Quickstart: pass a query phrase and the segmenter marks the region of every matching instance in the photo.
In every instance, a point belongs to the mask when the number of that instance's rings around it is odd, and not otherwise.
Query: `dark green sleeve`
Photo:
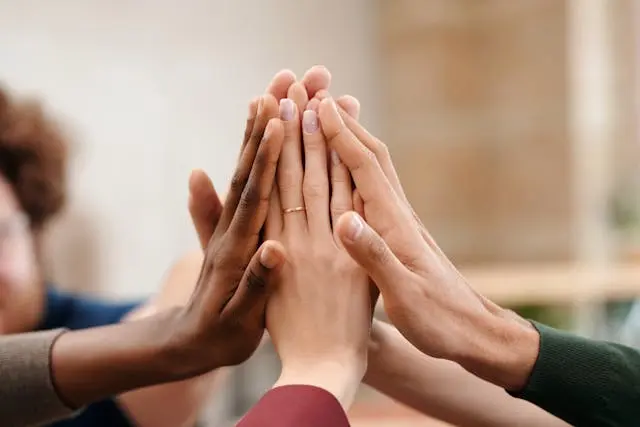
[[[586,339],[533,322],[540,334],[540,352],[527,386],[521,391],[511,395],[527,400],[575,426],[640,426],[640,352],[631,348],[611,343]]]

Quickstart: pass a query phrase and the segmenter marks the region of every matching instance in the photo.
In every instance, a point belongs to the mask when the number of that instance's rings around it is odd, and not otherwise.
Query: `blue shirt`
[[[52,287],[48,287],[46,295],[45,308],[45,313],[38,330],[45,330],[63,328],[74,330],[103,326],[117,323],[127,314],[140,305],[140,302],[132,303],[123,303],[107,302],[63,292],[56,290]],[[49,424],[49,427],[133,427],[133,423],[128,420],[122,409],[119,408],[113,397],[92,404],[85,408],[79,415],[74,418]]]

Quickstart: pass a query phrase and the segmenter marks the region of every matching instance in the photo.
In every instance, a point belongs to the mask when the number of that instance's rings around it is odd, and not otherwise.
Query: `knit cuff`
[[[12,335],[0,336],[0,377],[3,383],[0,387],[0,417],[3,421],[2,426],[21,426],[33,424],[39,424],[70,416],[74,413],[74,409],[67,407],[60,398],[53,383],[51,368],[51,353],[54,342],[67,330],[60,329],[48,331]]]

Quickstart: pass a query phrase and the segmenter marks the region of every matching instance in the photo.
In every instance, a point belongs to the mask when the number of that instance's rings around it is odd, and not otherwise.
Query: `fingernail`
[[[260,255],[260,262],[264,267],[268,269],[272,269],[278,265],[279,259],[277,252],[271,246],[267,245],[263,249]]]
[[[293,119],[294,115],[294,105],[293,101],[287,98],[285,98],[280,101],[279,110],[282,120],[289,121]]]
[[[331,159],[334,166],[339,166],[341,163],[340,157],[334,149],[332,149],[331,152]]]
[[[347,231],[347,236],[351,241],[355,241],[361,234],[364,228],[364,224],[362,220],[359,215],[352,212]]]
[[[303,126],[303,131],[308,134],[312,134],[317,131],[318,127],[318,123],[317,116],[316,112],[312,110],[306,110],[303,114],[303,118],[302,122]]]

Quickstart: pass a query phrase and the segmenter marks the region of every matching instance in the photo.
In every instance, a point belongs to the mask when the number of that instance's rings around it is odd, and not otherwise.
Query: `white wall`
[[[166,0],[0,0],[0,80],[18,91],[39,95],[73,129],[78,142],[72,174],[72,199],[68,213],[54,233],[52,248],[53,272],[62,285],[120,296],[144,295],[154,291],[167,267],[182,252],[197,245],[186,212],[187,180],[190,169],[203,166],[222,190],[226,187],[235,162],[249,99],[261,92],[274,72],[286,66],[300,74],[309,66],[323,62],[334,73],[335,93],[348,92],[362,99],[364,122],[375,124],[376,105],[374,3],[369,0],[278,1]]]

